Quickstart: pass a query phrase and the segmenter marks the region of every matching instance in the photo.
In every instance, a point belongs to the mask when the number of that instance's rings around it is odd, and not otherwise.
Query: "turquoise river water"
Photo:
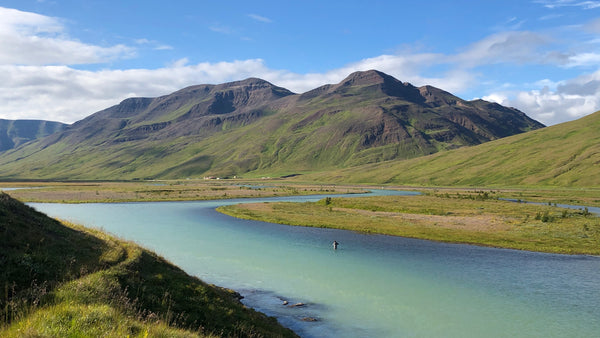
[[[304,337],[600,337],[600,257],[559,255],[441,243],[379,235],[367,235],[338,230],[287,226],[236,219],[214,211],[217,206],[236,203],[279,200],[298,201],[318,200],[324,196],[311,196],[268,199],[100,204],[29,204],[39,210],[51,216],[98,228],[136,242],[162,255],[189,273],[207,282],[234,289],[243,295],[245,304],[272,316]],[[306,304],[298,307],[283,306],[283,301]],[[333,239],[341,243],[337,251],[332,248]],[[390,194],[395,192],[378,190],[377,194]]]

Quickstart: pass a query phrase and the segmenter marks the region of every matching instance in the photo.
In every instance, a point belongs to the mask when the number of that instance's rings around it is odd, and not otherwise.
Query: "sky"
[[[292,0],[286,1],[118,0],[0,0],[0,119],[41,119],[72,123],[130,97],[157,97],[195,84],[215,84],[257,77],[299,93],[330,83],[337,83],[354,71],[376,69],[416,86],[433,85],[467,100],[479,98],[518,108],[529,116],[547,125],[570,121],[600,110],[600,1],[572,0],[504,0],[354,1]]]

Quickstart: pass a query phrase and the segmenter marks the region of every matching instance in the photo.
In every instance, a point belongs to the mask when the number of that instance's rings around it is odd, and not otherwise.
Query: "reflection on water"
[[[173,202],[65,205],[57,204],[32,204],[37,209],[50,215],[101,228],[125,238],[132,239],[164,256],[190,273],[208,282],[235,289],[243,295],[245,304],[276,317],[304,337],[372,337],[425,336],[461,337],[469,336],[522,337],[591,337],[600,332],[600,317],[597,312],[600,296],[600,257],[556,255],[441,243],[379,235],[364,235],[341,230],[295,227],[236,219],[216,212],[214,208],[223,204],[271,200],[266,199],[245,200],[234,201]],[[277,199],[303,201],[316,197],[289,197]],[[340,243],[338,250],[333,250],[331,244],[334,239]]]

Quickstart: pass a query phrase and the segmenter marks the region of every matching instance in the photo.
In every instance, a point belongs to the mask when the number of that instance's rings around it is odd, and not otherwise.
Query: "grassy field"
[[[236,217],[292,225],[333,228],[369,233],[383,234],[448,242],[461,243],[555,253],[600,255],[600,219],[583,210],[564,209],[549,205],[538,205],[510,202],[497,199],[500,193],[489,191],[467,191],[439,192],[430,191],[426,195],[416,196],[396,196],[341,198],[327,198],[318,202],[296,203],[259,203],[224,206],[217,208],[221,212]]]
[[[449,195],[471,193],[480,190],[488,191],[498,197],[534,202],[583,205],[600,207],[600,188],[503,188],[487,189],[483,188],[467,190],[463,188],[439,187],[411,187],[329,184],[319,184],[308,182],[303,182],[298,178],[285,179],[227,180],[175,180],[153,181],[105,182],[0,182],[0,188],[29,188],[6,191],[11,196],[24,202],[87,203],[100,203],[146,201],[211,200],[217,199],[270,197],[298,195],[362,193],[371,189],[388,188],[406,190],[418,190],[433,194]]]
[[[478,188],[474,189],[456,188],[423,188],[419,189],[427,194],[443,196],[460,195],[471,195],[476,197],[487,192],[489,197],[497,199],[501,198],[519,200],[523,201],[541,203],[578,205],[582,205],[594,207],[600,207],[600,188],[568,188],[549,187],[545,188]]]
[[[202,180],[122,182],[0,182],[0,188],[24,187],[32,188],[7,191],[11,196],[25,202],[85,203],[90,203],[146,201],[209,200],[235,198],[252,198],[299,195],[358,193],[364,192],[363,188],[350,186],[340,186],[329,184],[315,184],[287,183],[282,180],[272,179],[262,179],[253,181],[229,180]]]
[[[278,324],[276,320],[246,307],[239,302],[239,295],[232,291],[207,284],[189,275],[157,255],[138,246],[98,231],[71,224],[59,223],[0,192],[0,288],[0,337],[199,337],[294,337],[294,333]]]

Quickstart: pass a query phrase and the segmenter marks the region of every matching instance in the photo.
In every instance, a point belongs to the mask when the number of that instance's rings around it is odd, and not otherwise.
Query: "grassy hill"
[[[295,337],[291,331],[280,326],[275,320],[242,305],[235,292],[207,284],[187,274],[160,257],[132,243],[120,240],[100,232],[73,225],[62,224],[41,214],[0,192],[0,288],[0,337],[45,336],[59,337],[72,336],[160,336],[177,337],[210,336]]]
[[[391,161],[312,175],[310,179],[332,181],[404,184],[438,186],[559,186],[578,187],[600,187],[600,111],[580,119],[471,147],[467,147],[420,158],[402,161]]]
[[[230,177],[236,175],[284,175],[342,168],[395,159],[407,159],[483,142],[543,127],[518,110],[479,100],[465,101],[447,92],[430,86],[416,87],[377,71],[355,72],[338,84],[326,85],[302,94],[296,94],[259,79],[249,79],[225,84],[192,86],[159,98],[132,98],[77,122],[64,131],[19,149],[5,152],[0,157],[0,179],[129,179],[178,178],[210,176]]]

